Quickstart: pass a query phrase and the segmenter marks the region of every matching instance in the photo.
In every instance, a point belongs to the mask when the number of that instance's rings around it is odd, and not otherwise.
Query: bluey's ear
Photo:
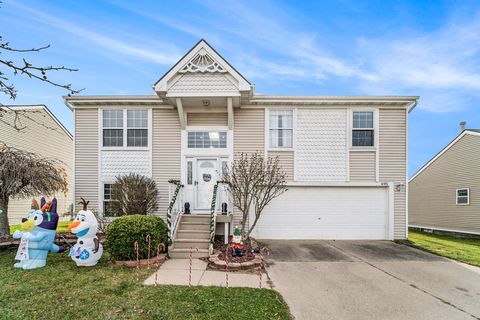
[[[38,210],[39,208],[38,202],[37,202],[35,198],[32,199],[31,210]]]
[[[44,207],[45,203],[46,205],[46,201],[45,197],[42,196],[40,204],[40,208]]]
[[[57,214],[57,199],[55,198],[53,198],[51,202],[50,212],[56,214]]]

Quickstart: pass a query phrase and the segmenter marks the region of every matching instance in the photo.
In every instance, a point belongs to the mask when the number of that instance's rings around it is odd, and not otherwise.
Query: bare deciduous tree
[[[60,191],[66,193],[68,189],[67,175],[65,170],[59,161],[40,157],[35,154],[0,144],[0,207],[1,211],[0,216],[0,237],[9,235],[8,207],[9,201],[12,197],[16,197],[21,198],[38,195],[52,195],[56,192]]]
[[[71,84],[64,84],[51,79],[49,75],[53,72],[62,71],[73,72],[79,70],[63,66],[43,65],[36,65],[31,62],[27,55],[40,52],[50,48],[50,45],[28,48],[18,48],[13,46],[0,35],[0,93],[7,95],[10,99],[15,100],[17,93],[15,86],[11,81],[11,77],[19,75],[25,76],[31,79],[34,79],[52,86],[66,90],[69,95],[76,94],[83,90],[74,89]],[[18,111],[0,103],[0,121],[3,121],[2,118],[5,112],[9,110],[17,113]],[[22,129],[15,120],[13,123],[6,123],[18,130]],[[25,110],[22,114],[18,113],[14,119],[17,120],[25,115]]]
[[[158,190],[153,179],[134,173],[129,173],[131,174],[116,177],[116,180],[112,187],[112,198],[108,206],[109,213],[115,216],[130,215],[138,214],[143,215],[152,214],[158,207],[157,196],[158,198]]]
[[[251,154],[241,153],[233,162],[232,166],[227,169],[223,177],[223,182],[229,186],[229,191],[233,199],[233,205],[242,212],[241,232],[243,239],[247,239],[255,227],[265,207],[275,198],[287,191],[286,184],[286,174],[281,168],[278,157],[270,157],[266,160],[259,152]],[[250,210],[253,205],[254,221],[250,221],[248,231],[247,228],[247,223]]]

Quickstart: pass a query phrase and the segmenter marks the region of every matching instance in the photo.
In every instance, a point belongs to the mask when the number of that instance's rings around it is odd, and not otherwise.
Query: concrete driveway
[[[267,260],[268,266],[267,271],[275,289],[282,294],[296,319],[450,319],[480,319],[480,269],[463,265],[407,246],[387,241],[261,241],[270,247],[271,253]]]

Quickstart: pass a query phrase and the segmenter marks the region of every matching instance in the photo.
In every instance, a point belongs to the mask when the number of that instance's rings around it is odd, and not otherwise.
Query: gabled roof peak
[[[156,82],[153,89],[159,94],[162,95],[166,94],[169,89],[175,81],[176,82],[181,75],[191,74],[193,75],[198,74],[214,74],[220,76],[222,74],[234,84],[238,91],[248,91],[252,90],[252,86],[248,80],[247,80],[205,40],[201,39],[197,44],[190,49],[179,61]]]

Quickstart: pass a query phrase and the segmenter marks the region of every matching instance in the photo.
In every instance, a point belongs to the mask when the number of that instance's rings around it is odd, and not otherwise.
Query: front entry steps
[[[209,257],[210,235],[210,220],[211,218],[209,214],[187,214],[189,215],[182,214],[178,223],[177,230],[174,238],[172,247],[169,250],[169,256],[172,258],[189,258],[190,252],[190,248],[193,248],[192,255],[193,258]]]

